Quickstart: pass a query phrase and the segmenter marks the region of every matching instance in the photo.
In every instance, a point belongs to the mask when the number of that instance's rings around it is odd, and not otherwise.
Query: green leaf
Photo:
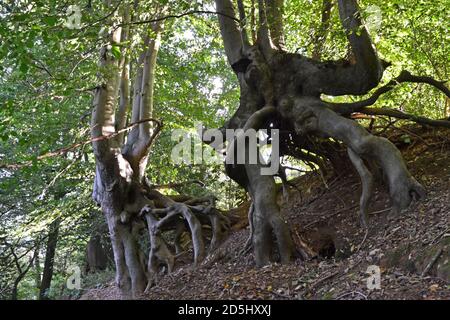
[[[58,19],[56,17],[52,16],[46,16],[48,17],[43,17],[42,20],[46,25],[53,26],[57,23]]]
[[[29,69],[29,65],[26,63],[21,63],[19,67],[20,72],[24,74],[26,74],[27,73]]]
[[[121,55],[121,51],[119,47],[117,46],[112,46],[111,51],[112,54],[116,59],[120,59]]]
[[[409,144],[411,143],[411,137],[409,135],[405,134],[406,135],[402,135],[401,138],[402,139],[404,143]]]

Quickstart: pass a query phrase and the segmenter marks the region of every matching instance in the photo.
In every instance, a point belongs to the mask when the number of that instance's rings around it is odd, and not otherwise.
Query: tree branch
[[[243,0],[238,0],[238,7],[240,22],[240,28],[241,38],[243,50],[244,52],[250,47],[250,43],[249,41],[247,32],[246,27],[247,22]]]
[[[41,61],[32,57],[31,56],[31,60],[37,63],[39,65],[33,64],[32,65],[39,69],[44,71],[52,78],[54,78],[53,74],[50,71],[46,65]]]
[[[44,159],[62,155],[70,151],[84,146],[91,143],[111,139],[135,127],[144,122],[152,122],[156,123],[155,131],[159,132],[163,125],[162,121],[152,118],[143,119],[133,123],[122,129],[107,135],[98,136],[85,141],[74,144],[68,147],[66,147],[50,152],[44,154],[37,157],[36,156],[36,160],[42,160]],[[33,161],[25,161],[27,162],[12,164],[0,164],[0,168],[13,169],[19,169],[23,167],[30,166],[33,164]],[[154,133],[149,139],[150,145],[156,136]]]
[[[239,19],[238,19],[233,15],[235,14],[230,14],[226,13],[226,9],[225,11],[216,10],[218,11],[198,10],[193,10],[178,14],[173,14],[167,15],[157,18],[132,22],[119,24],[117,26],[119,27],[127,25],[139,25],[153,23],[175,18],[180,18],[191,15],[200,14],[216,14],[225,18],[233,20],[239,23]],[[227,2],[227,0],[224,1]]]
[[[354,112],[359,112],[365,107],[372,105],[376,102],[381,95],[390,91],[398,84],[407,82],[418,83],[425,83],[435,87],[442,92],[450,99],[450,90],[445,85],[445,81],[438,81],[431,77],[425,76],[416,76],[405,70],[400,73],[400,75],[392,80],[386,85],[381,87],[374,92],[372,96],[367,99],[361,101],[350,103],[328,103],[332,108],[335,111],[343,115],[348,115]]]
[[[116,131],[115,126],[115,112],[120,80],[120,71],[118,65],[118,61],[114,56],[111,51],[112,46],[120,44],[121,29],[119,28],[110,34],[110,46],[104,45],[101,50],[99,62],[101,73],[98,79],[103,82],[96,88],[93,103],[94,107],[92,112],[91,123],[91,136],[94,138],[112,134]],[[116,141],[110,143],[103,140],[93,140],[93,149],[97,160],[102,161],[105,157],[109,157],[114,152],[112,147],[117,147]]]
[[[359,112],[369,115],[380,115],[392,117],[400,119],[409,120],[421,124],[433,126],[443,127],[450,128],[450,121],[446,120],[435,120],[429,119],[425,117],[409,114],[398,110],[386,108],[372,108],[364,107]]]
[[[130,85],[129,81],[130,73],[130,64],[129,49],[130,45],[126,45],[126,46],[123,50],[120,62],[121,75],[119,87],[119,106],[117,114],[116,122],[115,126],[116,130],[120,130],[124,128],[126,124],[127,117],[127,113],[129,109],[130,105]],[[121,39],[121,43],[126,43],[130,37],[130,26],[125,26],[122,30]],[[123,17],[124,22],[130,22],[130,9],[128,5],[124,10]],[[120,134],[122,135],[118,135],[117,139],[120,145],[122,145],[124,141],[124,135]]]
[[[255,0],[251,0],[250,20],[250,23],[251,35],[253,43],[255,43],[257,38],[256,35],[256,21],[255,4]]]
[[[266,9],[270,32],[270,36],[273,43],[279,50],[284,50],[285,48],[283,25],[284,0],[265,0]]]
[[[369,35],[361,20],[358,6],[356,0],[338,0],[340,20],[347,34],[347,38],[351,46],[354,57],[354,61],[338,61],[326,62],[318,64],[315,76],[311,77],[311,81],[310,85],[319,88],[319,92],[324,94],[336,96],[349,94],[358,95],[366,94],[370,90],[378,85],[386,66],[378,57]]]
[[[89,28],[94,26],[103,21],[107,20],[115,14],[119,7],[122,2],[122,0],[119,0],[115,6],[113,8],[111,12],[110,12],[106,15],[83,27],[77,32],[79,32],[83,31]]]
[[[143,65],[150,40],[150,36],[147,34],[144,39],[143,50],[138,59],[136,69],[137,69],[134,81],[133,88],[132,110],[131,115],[131,122],[136,123],[140,118],[140,110],[142,95],[143,71]],[[139,127],[134,127],[128,135],[126,144],[125,149],[132,148],[133,144],[138,140],[139,134]]]
[[[159,50],[161,37],[161,32],[163,27],[161,22],[159,21],[152,27],[152,31],[155,33],[154,38],[150,39],[148,47],[145,54],[143,72],[142,87],[141,92],[140,119],[151,118],[153,111],[155,72],[157,55]],[[144,122],[139,127],[139,139],[148,139],[150,135],[150,127],[149,122]]]
[[[226,55],[229,63],[232,67],[236,63],[243,58],[242,53],[241,34],[238,27],[239,25],[239,20],[235,18],[235,14],[232,2],[229,0],[215,0],[217,13],[222,37],[224,45]]]
[[[259,18],[259,28],[257,32],[257,42],[265,57],[267,59],[272,55],[273,47],[269,32],[269,26],[266,11],[265,0],[258,0]]]

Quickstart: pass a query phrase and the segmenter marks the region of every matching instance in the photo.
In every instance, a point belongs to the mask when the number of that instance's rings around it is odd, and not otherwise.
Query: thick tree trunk
[[[116,283],[123,293],[125,297],[130,297],[142,293],[146,286],[147,281],[143,266],[140,258],[137,237],[139,230],[139,226],[136,226],[135,215],[144,204],[140,204],[134,189],[131,186],[131,182],[127,182],[127,179],[120,176],[115,176],[115,173],[120,171],[120,162],[125,160],[120,155],[115,159],[110,159],[112,164],[115,168],[101,169],[98,171],[99,175],[98,179],[101,183],[103,191],[101,197],[101,208],[106,220],[108,226],[116,270]]]
[[[246,165],[246,172],[249,179],[249,190],[254,205],[253,222],[253,242],[255,259],[257,266],[263,266],[267,264],[272,260],[271,256],[273,236],[276,238],[279,257],[282,263],[288,263],[292,256],[293,247],[288,228],[286,223],[280,215],[280,209],[276,201],[277,195],[277,189],[272,176],[265,176],[260,173],[261,167],[257,165]]]

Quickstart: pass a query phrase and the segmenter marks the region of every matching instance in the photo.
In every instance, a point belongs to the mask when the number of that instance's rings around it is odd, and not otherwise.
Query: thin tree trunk
[[[58,237],[60,223],[60,219],[58,218],[51,223],[49,230],[47,243],[45,260],[42,278],[39,295],[39,300],[48,300],[48,291],[50,288],[53,275],[54,261],[55,254]]]
[[[312,58],[316,60],[320,60],[321,58],[323,47],[330,27],[331,21],[330,19],[333,6],[334,3],[333,0],[323,0],[321,18],[321,23],[316,33],[314,41],[314,47],[312,55]]]
[[[13,286],[11,294],[11,300],[17,300],[18,298],[18,286],[20,282],[23,278],[22,275],[19,275],[15,280],[13,284]]]
[[[267,14],[268,24],[269,22],[270,35],[274,45],[280,50],[284,50],[285,46],[283,26],[283,18],[284,4],[284,0],[265,0]]]
[[[120,99],[116,122],[116,130],[119,130],[125,127],[127,118],[127,113],[130,106],[130,83],[129,85],[130,77],[130,53],[126,50],[123,51],[121,59],[119,63],[119,67],[121,71],[121,76],[119,88],[120,95]],[[122,30],[121,39],[122,44],[130,39],[130,26],[125,26]],[[126,7],[124,13],[124,23],[130,23],[130,14],[129,7]],[[124,133],[120,133],[117,138],[117,139],[121,145],[124,141]],[[131,45],[130,48],[131,51]]]
[[[36,256],[34,261],[35,277],[35,286],[37,293],[38,296],[40,291],[41,285],[41,271],[42,273],[40,262],[39,254],[40,248],[40,244],[38,244],[36,249],[37,251]]]

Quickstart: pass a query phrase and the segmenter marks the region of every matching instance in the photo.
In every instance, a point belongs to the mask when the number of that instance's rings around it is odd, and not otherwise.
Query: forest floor
[[[282,213],[288,222],[295,244],[310,253],[307,261],[297,258],[292,264],[282,265],[275,263],[259,269],[255,266],[252,254],[239,255],[250,232],[247,226],[234,231],[221,248],[224,253],[215,261],[193,270],[187,266],[178,266],[170,276],[163,276],[143,299],[450,299],[450,130],[440,129],[426,129],[420,126],[409,126],[387,131],[383,134],[394,141],[403,154],[408,167],[413,175],[426,187],[428,197],[417,202],[395,219],[388,219],[390,201],[385,188],[378,185],[370,206],[370,228],[368,234],[360,227],[358,217],[360,189],[359,178],[352,169],[325,178],[326,182],[316,173],[308,173],[296,179],[295,183],[299,190],[291,189],[287,200],[280,194]],[[81,299],[117,299],[121,296],[111,282],[100,289],[88,289]],[[368,266],[378,266],[381,272],[379,289],[368,289]],[[241,209],[245,216],[247,203]]]

